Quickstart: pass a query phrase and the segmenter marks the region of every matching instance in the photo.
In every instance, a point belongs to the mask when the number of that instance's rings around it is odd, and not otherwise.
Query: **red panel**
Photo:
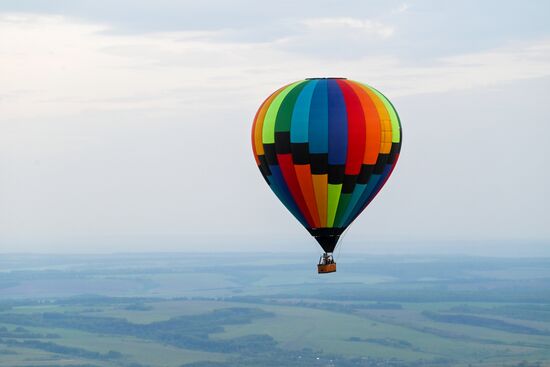
[[[365,124],[365,118],[360,100],[350,85],[349,86],[345,80],[337,80],[344,97],[347,112],[348,128],[348,133],[347,156],[345,168],[345,174],[350,175],[357,175],[359,174],[365,153],[366,127]]]
[[[301,190],[296,174],[291,153],[287,154],[277,154],[278,162],[283,176],[289,190],[294,200],[300,211],[304,216],[309,225],[312,229],[315,225],[315,224],[309,211],[303,196]]]
[[[379,114],[374,103],[363,88],[358,83],[354,82],[348,81],[348,85],[352,88],[360,100],[361,102],[365,118],[366,130],[366,141],[365,154],[363,159],[363,163],[372,165],[376,163],[381,147],[381,122]]]

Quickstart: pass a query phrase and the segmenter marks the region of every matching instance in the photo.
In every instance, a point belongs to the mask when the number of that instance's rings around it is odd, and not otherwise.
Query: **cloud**
[[[402,13],[405,12],[410,9],[410,8],[409,4],[405,3],[401,3],[397,9],[397,13],[398,12]]]
[[[389,26],[352,18],[308,18],[300,22],[305,28],[291,36],[267,42],[241,42],[224,37],[228,31],[198,31],[121,35],[105,33],[106,25],[81,23],[67,17],[24,14],[0,15],[0,67],[3,71],[0,78],[3,89],[0,99],[4,119],[42,116],[69,115],[86,111],[137,108],[156,108],[162,111],[176,111],[184,103],[199,108],[215,101],[218,105],[239,106],[245,101],[254,101],[284,83],[309,76],[336,75],[369,82],[392,96],[397,96],[475,88],[513,80],[543,77],[550,74],[550,40],[516,42],[488,50],[432,59],[422,64],[411,64],[388,51],[376,51],[376,44],[366,45],[364,37],[347,37],[348,33],[368,33],[381,40],[392,32]]]
[[[543,78],[550,75],[550,39],[527,42],[515,42],[505,46],[481,52],[470,53],[435,59],[430,65],[412,66],[397,63],[391,70],[395,72],[393,80],[390,76],[385,78],[385,82],[395,95],[407,95],[423,93],[437,93],[460,90],[480,88],[507,82],[535,78]]]
[[[306,19],[302,22],[310,29],[316,31],[327,31],[331,32],[339,29],[350,30],[356,32],[360,32],[362,36],[375,36],[384,39],[391,37],[394,33],[394,28],[379,22],[366,19],[360,19],[348,17],[338,17],[334,18],[314,18]]]

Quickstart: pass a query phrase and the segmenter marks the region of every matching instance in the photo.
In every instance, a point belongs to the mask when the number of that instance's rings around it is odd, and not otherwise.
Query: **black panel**
[[[288,132],[275,132],[275,141],[276,153],[279,154],[287,154],[291,153],[290,134],[290,132],[286,131]]]
[[[373,173],[375,174],[379,174],[383,173],[383,171],[389,156],[389,154],[379,154]]]
[[[394,164],[397,156],[399,153],[401,144],[399,143],[392,143],[392,144],[389,157],[387,163],[388,164]]]
[[[264,144],[264,147],[265,157],[268,165],[278,165],[278,161],[276,155],[275,144],[271,143],[272,144]]]
[[[357,180],[357,176],[355,175],[344,175],[343,187],[342,188],[342,193],[347,194],[352,193],[355,186]]]
[[[322,154],[316,153],[318,154],[311,154],[309,155],[310,159],[311,169],[312,174],[327,174],[328,172],[328,153],[320,153]]]
[[[299,165],[309,164],[310,163],[309,154],[309,144],[307,143],[293,143],[292,142],[291,147],[293,162],[294,164]]]
[[[332,253],[334,250],[341,235],[345,228],[313,228],[308,230],[310,233],[317,241],[321,246],[326,253]]]
[[[364,164],[361,166],[361,170],[357,179],[357,184],[367,184],[374,170],[375,165],[370,165]]]
[[[271,175],[271,171],[269,168],[265,155],[259,155],[258,158],[260,162],[260,169],[265,176],[269,176]]]
[[[344,232],[344,228],[335,227],[333,228],[309,228],[308,230],[311,235],[315,237],[320,236],[331,236],[340,235]]]
[[[268,185],[270,185],[270,182],[267,175],[266,175],[264,171],[261,167],[262,166],[258,166],[260,169],[260,173],[261,171],[262,176]]]
[[[329,165],[328,168],[328,183],[331,184],[342,184],[344,180],[345,165]]]

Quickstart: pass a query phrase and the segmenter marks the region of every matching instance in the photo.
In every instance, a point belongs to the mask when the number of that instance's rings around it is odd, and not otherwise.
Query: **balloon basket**
[[[320,274],[322,274],[336,272],[336,264],[333,258],[332,254],[328,253],[324,253],[319,260],[318,266],[317,266],[319,275]]]
[[[319,264],[318,267],[318,273],[321,274],[336,272],[336,263],[331,263],[333,264]]]

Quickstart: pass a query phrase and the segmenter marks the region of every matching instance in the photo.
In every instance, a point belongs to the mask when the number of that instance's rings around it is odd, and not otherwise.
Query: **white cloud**
[[[451,91],[480,88],[513,81],[550,76],[550,39],[539,41],[516,43],[507,46],[485,51],[440,58],[433,60],[430,65],[407,65],[394,58],[390,58],[387,64],[381,68],[372,70],[371,77],[364,80],[372,80],[373,85],[384,85],[384,90],[393,96],[400,96],[424,93],[441,93]]]
[[[399,13],[405,12],[410,9],[410,7],[407,3],[403,3],[397,8],[397,12],[401,12]]]
[[[384,39],[391,37],[394,33],[394,28],[379,22],[366,19],[365,20],[348,17],[337,17],[333,18],[313,18],[304,20],[303,23],[309,28],[313,30],[317,30],[332,31],[342,29],[350,30],[356,32],[360,32],[364,35],[373,35]]]
[[[156,108],[162,111],[178,109],[183,103],[199,108],[215,99],[219,105],[236,106],[243,101],[254,101],[284,83],[305,77],[328,75],[345,76],[373,84],[393,96],[474,88],[513,80],[542,77],[550,74],[550,40],[517,43],[491,50],[431,60],[429,65],[409,65],[390,53],[357,54],[342,58],[326,58],[323,52],[333,47],[323,35],[310,30],[320,28],[338,28],[353,29],[386,37],[394,31],[390,26],[351,18],[319,18],[304,20],[310,32],[270,42],[241,42],[224,40],[223,31],[154,33],[145,35],[116,35],[105,33],[106,26],[80,23],[60,16],[12,15],[0,16],[0,80],[3,90],[0,94],[0,105],[3,119],[42,116],[69,115],[87,110],[104,110],[138,108]],[[360,50],[365,47],[362,37],[355,38],[336,33],[345,44],[345,49]],[[311,47],[310,52],[299,51]]]

